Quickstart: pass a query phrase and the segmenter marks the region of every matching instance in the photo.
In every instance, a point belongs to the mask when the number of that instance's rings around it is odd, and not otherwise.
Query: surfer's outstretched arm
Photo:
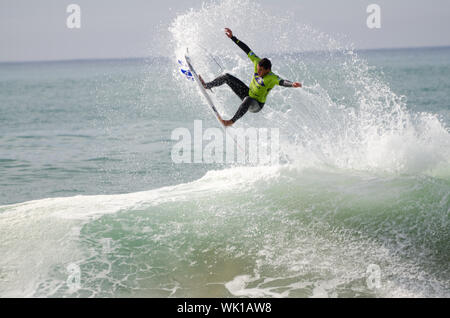
[[[299,82],[292,82],[288,80],[282,79],[280,79],[279,84],[280,86],[287,87],[302,87],[302,84]]]
[[[234,42],[248,55],[251,50],[246,44],[238,39],[234,36],[233,36],[232,32],[229,28],[225,28],[225,32],[228,37]]]

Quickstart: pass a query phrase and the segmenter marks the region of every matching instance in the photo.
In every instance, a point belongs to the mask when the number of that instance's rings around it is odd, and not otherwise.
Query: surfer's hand
[[[292,85],[292,86],[297,88],[298,87],[302,87],[302,84],[299,82],[294,82]]]
[[[232,31],[230,30],[232,29],[226,28],[225,29],[225,33],[227,36],[227,37],[231,38],[233,35]]]

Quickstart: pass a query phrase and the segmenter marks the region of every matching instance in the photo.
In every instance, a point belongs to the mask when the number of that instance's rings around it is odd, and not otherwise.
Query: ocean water
[[[450,297],[450,48],[427,48],[357,51],[351,45],[300,23],[298,17],[274,15],[252,1],[221,1],[179,15],[169,26],[171,37],[167,45],[168,56],[143,59],[8,63],[0,64],[0,297]],[[187,47],[199,72],[208,80],[226,71],[248,83],[253,66],[238,47],[221,34],[226,25],[259,55],[271,57],[274,71],[282,77],[303,82],[303,89],[274,88],[262,112],[245,115],[236,126],[280,129],[280,164],[265,165],[245,163],[174,163],[172,131],[183,126],[193,132],[194,120],[202,120],[204,128],[218,126],[195,84],[182,77],[177,62]],[[211,94],[220,112],[229,119],[237,108],[240,100],[224,85]],[[261,31],[271,40],[260,41]],[[265,21],[248,25],[246,21]]]

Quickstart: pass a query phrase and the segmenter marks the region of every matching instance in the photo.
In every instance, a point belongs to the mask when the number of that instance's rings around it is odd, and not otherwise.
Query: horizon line
[[[54,63],[71,62],[104,61],[134,60],[157,59],[166,59],[169,57],[160,55],[161,56],[155,56],[115,57],[109,57],[75,58],[59,59],[37,60],[26,60],[4,61],[0,60],[0,64],[9,64],[32,63]],[[356,48],[352,50],[359,52],[364,51],[379,51],[388,50],[427,49],[439,49],[450,48],[450,45],[439,45],[435,46],[421,46],[399,47],[391,47],[369,48]],[[312,50],[310,51],[300,51],[303,52],[323,52],[320,50]],[[294,53],[300,53],[299,51]]]

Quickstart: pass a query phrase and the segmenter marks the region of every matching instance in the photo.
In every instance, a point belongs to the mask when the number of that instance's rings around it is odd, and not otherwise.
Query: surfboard
[[[221,121],[222,119],[210,96],[209,95],[206,91],[206,90],[203,86],[192,64],[192,62],[188,54],[188,49],[185,55],[185,57],[186,63],[190,71],[202,94],[205,97],[210,108],[213,112],[216,118],[221,125],[225,128]]]

